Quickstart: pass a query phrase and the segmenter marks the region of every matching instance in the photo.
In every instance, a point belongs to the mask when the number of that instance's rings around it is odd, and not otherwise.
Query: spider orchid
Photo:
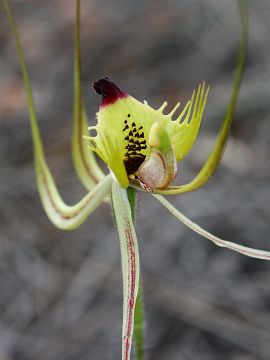
[[[171,119],[180,105],[179,102],[169,114],[164,113],[167,101],[157,111],[145,102],[140,102],[127,93],[123,91],[108,78],[101,79],[93,84],[94,90],[102,96],[100,108],[97,114],[97,125],[87,129],[86,114],[82,100],[80,70],[80,1],[77,0],[76,10],[74,84],[74,120],[72,150],[74,165],[79,177],[89,192],[75,205],[69,206],[62,200],[46,162],[38,125],[29,77],[23,52],[13,16],[7,0],[3,0],[13,31],[19,56],[25,86],[29,112],[33,143],[36,174],[39,192],[45,210],[52,223],[60,229],[69,230],[77,228],[103,201],[108,202],[109,198],[114,213],[120,241],[123,283],[122,360],[130,359],[134,322],[134,317],[140,318],[141,314],[139,290],[139,252],[133,219],[135,191],[145,191],[153,196],[172,214],[189,228],[218,245],[254,258],[270,260],[270,252],[250,248],[221,239],[211,234],[190,220],[166,200],[162,195],[175,195],[193,191],[206,183],[219,164],[228,135],[236,103],[242,76],[247,42],[247,16],[242,10],[242,37],[232,95],[225,118],[210,156],[197,175],[190,183],[179,186],[170,185],[177,174],[177,161],[181,161],[188,153],[197,136],[207,99],[208,89],[204,83],[199,86],[176,119]],[[98,155],[108,166],[109,174],[105,175],[97,164],[94,153]],[[143,359],[143,351],[139,346],[141,332],[134,335],[138,341],[137,350],[138,358]]]

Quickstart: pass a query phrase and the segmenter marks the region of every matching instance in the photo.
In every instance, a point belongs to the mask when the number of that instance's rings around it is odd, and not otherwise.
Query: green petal
[[[31,86],[24,56],[14,19],[7,0],[3,0],[15,38],[18,53],[22,71],[26,94],[28,108],[30,119],[31,129],[33,142],[36,174],[39,191],[45,211],[52,222],[58,227],[62,229],[69,230],[73,229],[80,225],[93,210],[99,205],[110,190],[111,179],[109,176],[105,178],[87,195],[75,206],[69,206],[65,204],[60,196],[46,162],[40,134],[32,92]]]
[[[75,37],[74,67],[74,120],[72,142],[72,152],[73,162],[78,175],[85,187],[90,191],[96,183],[104,177],[104,175],[97,163],[94,155],[87,143],[83,138],[84,135],[88,135],[86,116],[82,97],[81,80],[80,51],[80,1],[76,0],[76,14]]]
[[[155,192],[167,195],[173,195],[180,194],[196,190],[205,184],[214,173],[219,165],[229,135],[230,129],[237,103],[238,96],[243,75],[246,54],[248,41],[248,9],[246,0],[239,1],[239,6],[241,21],[241,42],[239,50],[235,73],[232,93],[225,117],[223,123],[219,132],[213,149],[206,162],[196,176],[190,183],[180,186],[172,186],[165,190],[158,190]]]
[[[51,174],[46,164],[36,159],[36,173],[39,191],[44,209],[51,222],[57,227],[63,230],[71,230],[75,229],[84,222],[89,215],[91,213],[101,204],[104,199],[111,191],[111,178],[109,174],[101,180],[82,200],[75,205],[71,206],[65,204],[58,192]]]
[[[160,195],[153,195],[156,199],[160,201],[163,206],[167,208],[171,213],[185,225],[197,233],[201,235],[216,244],[217,246],[224,247],[247,256],[259,259],[270,260],[270,252],[257,249],[251,248],[234,243],[221,239],[205,230],[185,216],[185,215],[178,210],[163,197]]]
[[[122,339],[122,360],[129,360],[132,342],[134,322],[134,313],[139,284],[139,257],[137,240],[132,218],[130,206],[127,195],[127,191],[119,186],[118,182],[112,182],[112,202],[119,236],[121,256],[123,280],[123,316]]]

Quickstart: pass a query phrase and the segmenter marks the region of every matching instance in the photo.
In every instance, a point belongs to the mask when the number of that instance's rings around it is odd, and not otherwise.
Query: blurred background
[[[0,309],[0,360],[48,360],[121,359],[122,286],[119,247],[108,206],[102,205],[77,231],[65,232],[56,229],[46,218],[37,191],[34,172],[31,137],[22,79],[13,37],[2,3],[0,9]],[[146,99],[155,108],[165,100],[169,102],[168,111],[180,99],[183,105],[194,88],[204,79],[210,86],[210,94],[204,115],[200,134],[190,154],[179,166],[179,182],[184,183],[192,179],[209,154],[223,118],[232,87],[233,74],[239,41],[239,15],[236,1],[193,0],[141,1],[82,0],[82,54],[84,95],[90,123],[94,125],[100,99],[91,88],[92,81],[108,75],[122,88],[140,100]],[[226,359],[245,360],[270,359],[270,264],[221,249],[187,229],[150,196],[140,194],[137,215],[137,227],[141,258],[141,265],[146,323],[146,359],[151,360]],[[270,4],[268,0],[249,2],[250,20],[250,38],[246,70],[229,143],[219,170],[209,183],[195,193],[170,198],[172,202],[193,220],[221,238],[270,251],[269,233],[270,207],[270,81]],[[73,36],[75,1],[10,0],[17,22],[31,77],[47,158],[61,193],[69,204],[77,201],[86,193],[74,172],[71,160]]]

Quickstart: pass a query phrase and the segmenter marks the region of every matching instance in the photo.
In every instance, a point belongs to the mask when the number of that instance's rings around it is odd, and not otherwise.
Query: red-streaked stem
[[[141,280],[140,282],[137,297],[135,305],[134,322],[134,334],[136,350],[136,360],[144,360],[144,313],[142,295],[142,291]],[[136,205],[137,193],[135,189],[128,187],[127,192],[128,198],[131,210],[133,223],[135,228]]]
[[[136,285],[135,287],[136,281],[136,271],[135,246],[134,239],[130,228],[127,224],[128,227],[125,232],[127,241],[126,245],[127,249],[129,269],[128,276],[128,281],[129,285],[128,292],[128,302],[126,312],[127,310],[126,320],[124,340],[124,359],[129,360],[130,353],[132,341],[133,331],[134,317],[135,303],[135,299],[137,295],[135,291]]]
[[[130,354],[131,350],[134,324],[135,307],[139,285],[139,257],[137,240],[133,222],[132,213],[126,190],[121,187],[117,182],[112,182],[112,203],[120,242],[123,282],[123,316],[122,339],[122,360],[130,360]]]

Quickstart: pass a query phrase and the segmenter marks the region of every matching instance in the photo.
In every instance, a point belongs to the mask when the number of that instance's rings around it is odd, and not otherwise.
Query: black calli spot
[[[129,175],[136,173],[136,172],[145,159],[147,157],[141,151],[147,149],[146,141],[144,138],[144,134],[143,130],[143,126],[137,127],[136,122],[133,121],[131,124],[132,129],[131,131],[127,120],[125,120],[124,125],[123,132],[129,132],[124,138],[126,142],[125,150],[127,150],[125,154],[124,162],[127,173]],[[132,115],[128,114],[128,118]]]

